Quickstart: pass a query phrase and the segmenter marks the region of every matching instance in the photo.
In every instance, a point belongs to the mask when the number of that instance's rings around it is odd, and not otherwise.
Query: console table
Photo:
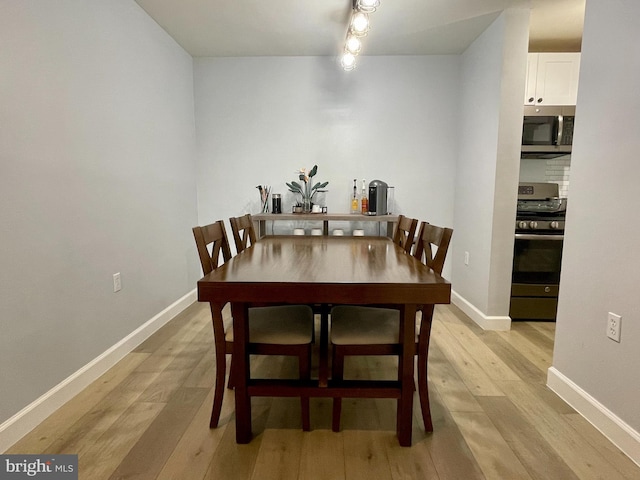
[[[315,221],[323,223],[323,235],[329,235],[329,222],[377,222],[380,224],[386,223],[386,236],[393,237],[394,229],[398,219],[398,215],[382,215],[378,216],[374,215],[352,214],[315,213],[301,214],[286,213],[278,214],[262,213],[252,215],[255,230],[259,238],[266,236],[266,222],[285,221]]]

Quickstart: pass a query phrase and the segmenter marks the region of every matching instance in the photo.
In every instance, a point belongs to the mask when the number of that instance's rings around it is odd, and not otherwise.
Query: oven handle
[[[537,234],[520,234],[516,233],[515,238],[519,240],[563,240],[564,235],[559,235]]]

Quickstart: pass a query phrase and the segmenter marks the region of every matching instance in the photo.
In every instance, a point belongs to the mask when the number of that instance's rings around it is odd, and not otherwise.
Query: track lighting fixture
[[[340,62],[344,70],[349,71],[354,69],[356,65],[356,56],[360,53],[362,46],[361,38],[367,35],[370,27],[369,20],[369,13],[374,13],[379,6],[380,0],[353,0],[353,4],[350,17],[342,56]]]

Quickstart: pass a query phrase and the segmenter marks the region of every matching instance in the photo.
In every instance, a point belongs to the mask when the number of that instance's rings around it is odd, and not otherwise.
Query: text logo
[[[0,480],[44,479],[49,480],[78,480],[78,455],[44,455],[0,455]]]

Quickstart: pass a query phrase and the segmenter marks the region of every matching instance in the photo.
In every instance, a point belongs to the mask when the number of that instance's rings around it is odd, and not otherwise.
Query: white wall
[[[523,109],[521,99],[517,96],[523,94],[526,68],[529,11],[525,9],[511,9],[502,13],[496,20],[462,55],[461,124],[458,129],[460,149],[456,168],[454,233],[451,256],[453,271],[451,279],[455,290],[475,312],[467,312],[484,326],[490,327],[491,317],[498,317],[508,322],[508,314],[513,248],[513,236],[518,176],[521,127]],[[469,265],[464,264],[464,253],[469,251]]]
[[[522,115],[522,100],[526,70],[529,10],[509,9],[461,56],[393,57],[362,57],[356,70],[344,73],[331,58],[203,58],[195,60],[196,119],[198,144],[198,190],[199,218],[202,223],[260,210],[257,185],[274,185],[274,192],[285,193],[284,210],[289,209],[295,198],[283,184],[296,178],[294,170],[319,164],[318,181],[330,181],[326,202],[331,212],[347,212],[353,178],[381,179],[396,187],[397,212],[454,228],[454,244],[443,274],[452,280],[453,288],[484,318],[501,315],[507,326]],[[470,266],[463,266],[464,250],[471,252]]]
[[[355,71],[343,72],[331,57],[214,58],[195,59],[196,118],[198,138],[198,190],[199,216],[202,223],[259,210],[259,195],[255,185],[272,185],[275,192],[286,193],[283,209],[288,210],[294,201],[293,195],[287,192],[285,182],[296,180],[295,169],[318,165],[317,181],[330,181],[326,200],[330,213],[348,213],[352,181],[380,179],[395,187],[398,212],[442,225],[451,225],[453,220],[453,192],[458,139],[457,124],[459,77],[459,56],[411,57],[362,57]]]
[[[4,0],[0,6],[0,248],[0,424],[194,288],[200,273],[190,228],[197,223],[192,59],[131,0],[70,0],[51,2],[32,0]],[[121,271],[123,291],[112,294],[112,274]]]
[[[640,240],[638,181],[640,177],[640,97],[637,92],[640,81],[640,56],[636,53],[640,39],[636,21],[640,16],[640,3],[633,1],[588,0],[586,10],[576,121],[575,139],[572,156],[570,201],[567,213],[554,359],[555,374],[564,377],[568,387],[574,388],[572,402],[589,415],[588,403],[595,404],[609,416],[635,430],[634,452],[626,451],[640,463],[640,409],[637,402],[640,397],[640,304],[638,290],[640,279],[638,244]],[[607,312],[613,312],[622,316],[621,342],[617,343],[605,337]],[[575,401],[581,394],[583,402]]]

